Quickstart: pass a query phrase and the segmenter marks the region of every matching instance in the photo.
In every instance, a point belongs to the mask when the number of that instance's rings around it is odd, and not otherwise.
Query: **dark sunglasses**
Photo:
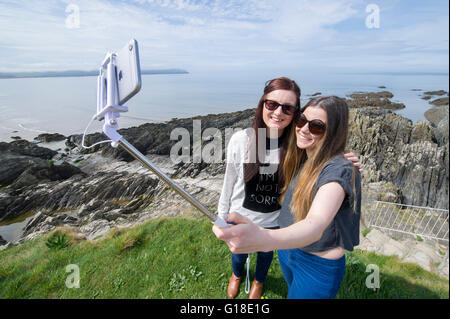
[[[281,104],[275,101],[267,99],[264,99],[264,104],[267,110],[271,111],[275,111],[279,107],[281,106],[282,108],[282,112],[287,115],[293,115],[296,109],[296,106],[294,106],[287,104]]]
[[[300,128],[301,128],[307,124],[310,132],[315,135],[319,135],[324,133],[326,130],[326,124],[320,120],[316,119],[309,121],[307,119],[303,113],[300,113],[296,121],[296,126]]]

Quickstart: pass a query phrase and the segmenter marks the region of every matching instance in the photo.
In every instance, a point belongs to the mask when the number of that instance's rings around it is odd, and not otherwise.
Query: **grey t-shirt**
[[[307,252],[316,252],[325,251],[340,246],[352,252],[354,246],[359,245],[359,228],[361,205],[361,191],[359,170],[353,168],[353,164],[343,156],[339,155],[330,160],[321,171],[315,186],[314,196],[322,185],[332,182],[337,182],[342,186],[346,194],[344,200],[335,217],[325,230],[320,240],[302,248],[301,249]],[[297,175],[292,181],[285,195],[279,218],[279,224],[281,228],[288,227],[294,223],[294,218],[289,206],[291,202],[294,190],[297,184],[299,175]],[[352,174],[355,174],[355,189],[353,186]],[[354,203],[355,195],[356,197],[356,205]],[[356,194],[353,193],[356,189]]]

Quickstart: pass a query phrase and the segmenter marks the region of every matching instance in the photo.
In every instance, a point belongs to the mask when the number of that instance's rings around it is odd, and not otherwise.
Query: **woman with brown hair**
[[[278,250],[278,255],[282,271],[288,285],[288,298],[335,298],[345,272],[345,250],[352,250],[359,242],[360,201],[361,199],[359,171],[343,156],[348,134],[348,106],[344,101],[336,97],[320,97],[313,99],[305,105],[295,119],[296,130],[290,132],[288,149],[284,158],[282,172],[285,182],[282,189],[282,206],[278,221],[281,229],[271,230],[262,228],[254,223],[248,218],[237,213],[228,214],[227,222],[238,224],[229,228],[220,228],[214,225],[213,230],[217,237],[225,241],[233,254]]]
[[[300,89],[294,81],[285,77],[280,77],[267,82],[264,89],[264,93],[259,101],[252,127],[235,133],[230,139],[227,150],[227,163],[223,186],[218,207],[218,213],[224,219],[232,212],[236,212],[263,229],[279,229],[278,221],[280,212],[279,195],[285,179],[284,171],[277,169],[283,166],[291,137],[295,135],[295,126],[291,121],[299,115],[300,103]],[[260,299],[262,295],[263,285],[273,258],[273,250],[263,251],[258,250],[255,278],[248,298]],[[232,261],[233,272],[229,282],[227,294],[230,298],[234,298],[238,293],[248,253],[232,253]],[[347,155],[359,166],[358,159],[353,157],[353,153]]]
[[[223,185],[218,207],[218,213],[223,219],[231,212],[238,212],[263,228],[272,229],[278,228],[278,218],[281,207],[279,203],[280,186],[283,182],[283,177],[278,170],[278,162],[282,163],[287,150],[288,142],[287,136],[291,135],[295,128],[291,123],[299,111],[300,105],[300,89],[296,83],[287,77],[280,77],[267,82],[264,88],[264,92],[259,101],[252,127],[238,132],[231,137],[227,149],[227,162]],[[263,285],[273,258],[273,251],[258,252],[255,276],[249,295],[249,299],[260,299],[262,295]],[[229,298],[234,298],[238,293],[248,254],[232,254],[232,264],[233,272],[229,282],[227,293]]]

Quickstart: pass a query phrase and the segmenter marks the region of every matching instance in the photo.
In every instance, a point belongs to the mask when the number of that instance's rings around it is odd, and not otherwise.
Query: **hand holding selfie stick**
[[[121,60],[127,62],[123,65],[117,62],[119,56],[115,53],[108,53],[105,58],[101,66],[97,82],[97,113],[93,119],[104,120],[103,131],[111,140],[111,146],[116,148],[119,145],[129,153],[145,167],[149,169],[169,186],[206,216],[216,225],[220,227],[228,227],[229,225],[220,217],[212,213],[203,205],[170,178],[152,162],[127,141],[117,132],[118,128],[117,117],[120,116],[119,112],[127,112],[128,108],[122,104],[138,92],[141,87],[139,60],[137,41],[133,39],[123,50],[119,52]],[[119,91],[124,88],[126,93]]]

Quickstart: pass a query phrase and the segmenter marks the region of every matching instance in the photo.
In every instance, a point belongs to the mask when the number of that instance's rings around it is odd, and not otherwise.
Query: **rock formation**
[[[136,222],[162,215],[170,216],[191,211],[195,216],[195,210],[177,195],[171,193],[164,184],[120,148],[115,149],[104,143],[89,150],[77,148],[81,141],[81,135],[73,135],[66,138],[66,151],[58,153],[23,140],[0,144],[0,221],[6,221],[33,212],[41,212],[29,221],[25,228],[24,239],[46,231],[58,225],[80,226],[87,238],[92,238],[115,225]],[[421,206],[448,208],[448,106],[432,120],[414,123],[388,110],[367,104],[375,98],[382,104],[390,104],[379,99],[388,99],[389,92],[376,95],[353,96],[348,149],[359,155],[363,169],[363,193],[366,200],[386,200]],[[201,129],[218,128],[222,136],[222,150],[224,155],[226,128],[245,128],[252,125],[254,109],[244,111],[182,119],[173,119],[165,123],[152,123],[120,130],[121,134],[140,151],[148,156],[162,169],[212,210],[216,207],[220,193],[225,165],[223,161],[215,164],[201,163],[173,163],[168,156],[172,147],[177,141],[170,139],[170,132],[176,128],[183,128],[189,131],[192,139],[193,120],[201,120]],[[86,135],[86,145],[106,139],[101,133]],[[204,137],[203,146],[210,144],[212,139]],[[447,124],[447,132],[442,128],[444,119]],[[190,153],[197,148],[191,142]]]
[[[428,121],[421,121],[414,123],[394,113],[384,110],[361,109],[352,112],[351,128],[348,145],[348,149],[353,150],[360,155],[361,161],[364,171],[363,180],[365,185],[382,182],[389,183],[396,188],[397,196],[396,201],[406,204],[448,209],[448,179],[449,175],[448,168],[448,130],[446,139],[439,134]],[[379,197],[371,199],[380,199],[384,192],[381,187],[375,193]],[[369,191],[369,195],[374,193]]]

